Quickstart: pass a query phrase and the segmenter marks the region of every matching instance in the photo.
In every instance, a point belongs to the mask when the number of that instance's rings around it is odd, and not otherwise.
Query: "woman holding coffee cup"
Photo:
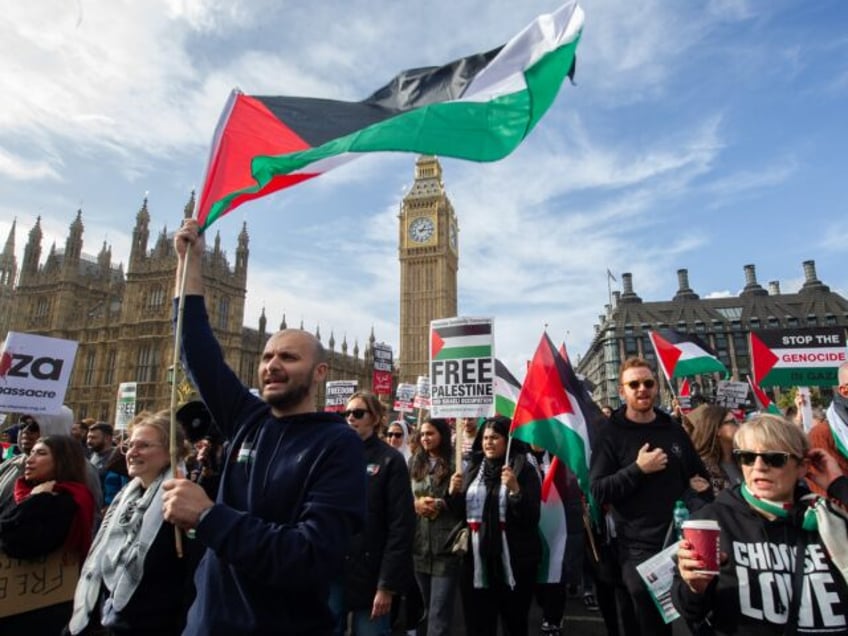
[[[674,604],[696,633],[735,634],[848,633],[848,540],[845,517],[831,503],[810,494],[802,480],[807,477],[827,490],[829,499],[848,502],[848,478],[843,476],[834,458],[821,449],[811,449],[803,431],[780,416],[760,415],[741,426],[734,438],[734,453],[744,477],[743,483],[720,493],[716,500],[693,515],[693,521],[686,524],[678,552],[678,568],[672,590]],[[720,550],[723,562],[717,568],[713,562]],[[704,521],[718,522],[718,533]]]

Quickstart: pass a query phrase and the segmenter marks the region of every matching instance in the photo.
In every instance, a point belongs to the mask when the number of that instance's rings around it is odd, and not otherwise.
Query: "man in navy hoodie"
[[[707,472],[684,429],[664,412],[654,408],[658,390],[657,379],[646,360],[639,358],[629,358],[621,365],[619,390],[624,406],[613,413],[608,423],[601,427],[592,452],[590,475],[592,493],[601,505],[609,506],[615,526],[623,582],[629,593],[631,603],[619,603],[620,620],[630,633],[652,636],[671,633],[671,627],[665,624],[636,569],[637,565],[660,551],[671,521],[674,504],[692,487],[711,498]]]
[[[253,395],[227,366],[210,327],[203,300],[204,242],[196,221],[188,218],[174,238],[178,256],[177,287],[186,267],[182,353],[187,368],[206,405],[229,442],[216,501],[209,500],[202,487],[184,478],[165,483],[164,518],[184,529],[194,529],[196,538],[208,548],[195,574],[196,598],[189,611],[185,635],[278,634],[331,634],[333,622],[327,603],[330,582],[339,576],[352,534],[362,529],[366,506],[365,466],[361,440],[339,415],[315,412],[316,389],[326,378],[328,366],[322,345],[313,335],[301,330],[285,330],[272,335],[264,349],[258,371],[262,399]]]

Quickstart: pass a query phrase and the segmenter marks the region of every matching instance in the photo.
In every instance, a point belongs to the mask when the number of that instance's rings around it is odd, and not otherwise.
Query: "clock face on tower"
[[[415,242],[424,243],[428,241],[433,236],[435,228],[433,221],[429,218],[425,217],[418,217],[411,222],[408,228],[408,234],[410,239]]]
[[[455,224],[451,223],[449,227],[449,243],[451,248],[455,253],[457,250],[457,245],[458,241],[457,232],[457,228]]]

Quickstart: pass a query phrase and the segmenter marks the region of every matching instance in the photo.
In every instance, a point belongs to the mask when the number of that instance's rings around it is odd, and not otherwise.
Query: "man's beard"
[[[310,387],[309,383],[306,382],[293,386],[288,390],[264,399],[272,407],[284,411],[300,403],[309,393]]]

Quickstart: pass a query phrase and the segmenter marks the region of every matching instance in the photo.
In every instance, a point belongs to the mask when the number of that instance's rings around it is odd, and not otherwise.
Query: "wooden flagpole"
[[[175,331],[173,362],[173,372],[170,401],[170,420],[169,443],[170,465],[173,478],[179,477],[178,471],[177,421],[176,417],[177,405],[177,372],[180,361],[181,335],[182,333],[185,302],[185,291],[189,261],[192,246],[187,244],[180,283]],[[177,554],[179,558],[183,557],[182,535],[179,527],[175,526],[175,545]]]

